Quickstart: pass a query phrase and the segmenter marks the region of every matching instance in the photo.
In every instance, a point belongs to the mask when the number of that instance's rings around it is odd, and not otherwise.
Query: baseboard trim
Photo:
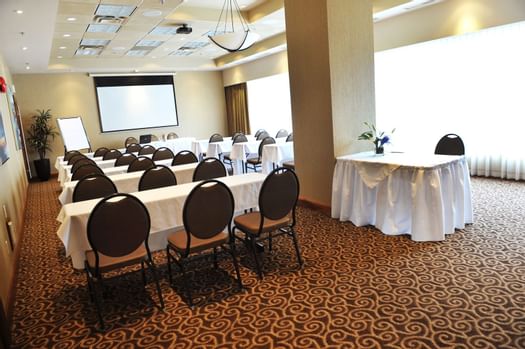
[[[298,205],[309,208],[322,213],[330,217],[331,217],[331,206],[320,203],[303,197],[299,197]]]

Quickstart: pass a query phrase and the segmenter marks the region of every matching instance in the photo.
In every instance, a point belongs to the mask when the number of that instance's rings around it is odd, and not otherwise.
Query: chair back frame
[[[149,169],[155,167],[155,165],[154,161],[147,157],[143,156],[138,156],[134,161],[129,164],[127,171],[128,172],[144,171]]]
[[[122,155],[122,153],[117,149],[113,149],[115,148],[111,149],[103,155],[103,160],[111,160],[116,159]]]
[[[131,153],[125,153],[123,154],[115,160],[115,164],[114,165],[115,167],[120,166],[128,166],[138,157]]]
[[[193,176],[193,181],[207,180],[215,178],[227,176],[227,171],[223,163],[219,159],[212,157],[208,157],[201,161],[197,166],[194,171]]]
[[[104,172],[98,166],[91,164],[85,164],[79,167],[78,167],[74,173],[72,173],[71,179],[72,181],[79,180],[80,180],[88,175],[93,174],[104,174]]]
[[[175,155],[172,162],[172,166],[187,164],[194,163],[198,162],[198,159],[196,155],[192,152],[188,150],[182,150]]]
[[[96,149],[93,155],[93,157],[103,157],[103,156],[109,149],[105,147],[101,147],[97,149]]]
[[[72,201],[75,202],[99,198],[111,195],[117,193],[118,191],[112,180],[108,177],[102,174],[92,174],[86,176],[79,181],[76,185],[74,189],[72,197]],[[83,190],[87,190],[87,195]],[[103,184],[106,187],[102,187]]]
[[[438,142],[435,149],[435,154],[450,155],[465,155],[465,147],[461,137],[454,133],[450,133],[443,136]]]
[[[130,143],[126,148],[126,153],[133,153],[137,152],[138,154],[142,148],[142,146],[140,144],[136,143]]]
[[[176,177],[172,170],[168,167],[163,165],[157,165],[149,169],[145,170],[141,177],[139,181],[138,190],[141,191],[146,190],[155,189],[168,186],[177,185]],[[162,183],[154,182],[159,180],[166,181]]]
[[[138,153],[139,156],[143,155],[147,155],[152,154],[156,151],[155,147],[154,147],[151,145],[144,145]]]
[[[161,147],[157,149],[156,149],[154,153],[153,152],[152,160],[156,161],[157,160],[173,159],[175,155],[173,153],[169,148],[165,147]]]

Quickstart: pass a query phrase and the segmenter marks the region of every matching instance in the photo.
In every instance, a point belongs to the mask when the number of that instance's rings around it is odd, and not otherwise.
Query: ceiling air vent
[[[114,25],[121,25],[125,24],[128,18],[126,17],[103,16],[98,15],[94,17],[94,22],[99,24]]]
[[[80,45],[76,51],[74,56],[96,56],[100,55],[100,54],[104,48],[104,46],[94,46]]]

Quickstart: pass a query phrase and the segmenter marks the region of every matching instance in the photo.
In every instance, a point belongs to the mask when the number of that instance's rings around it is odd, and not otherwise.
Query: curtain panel
[[[247,94],[247,84],[245,83],[225,87],[225,92],[228,127],[228,133],[231,135],[237,132],[241,132],[245,134],[250,134],[250,129]]]

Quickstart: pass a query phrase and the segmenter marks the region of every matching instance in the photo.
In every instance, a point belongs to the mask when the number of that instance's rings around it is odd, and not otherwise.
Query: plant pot
[[[378,155],[383,155],[384,153],[384,147],[380,146],[381,147],[376,147],[375,150],[375,154]]]
[[[34,160],[34,163],[37,174],[40,181],[47,181],[50,177],[50,171],[51,173],[50,164],[50,160],[46,158],[47,159],[44,159]]]

